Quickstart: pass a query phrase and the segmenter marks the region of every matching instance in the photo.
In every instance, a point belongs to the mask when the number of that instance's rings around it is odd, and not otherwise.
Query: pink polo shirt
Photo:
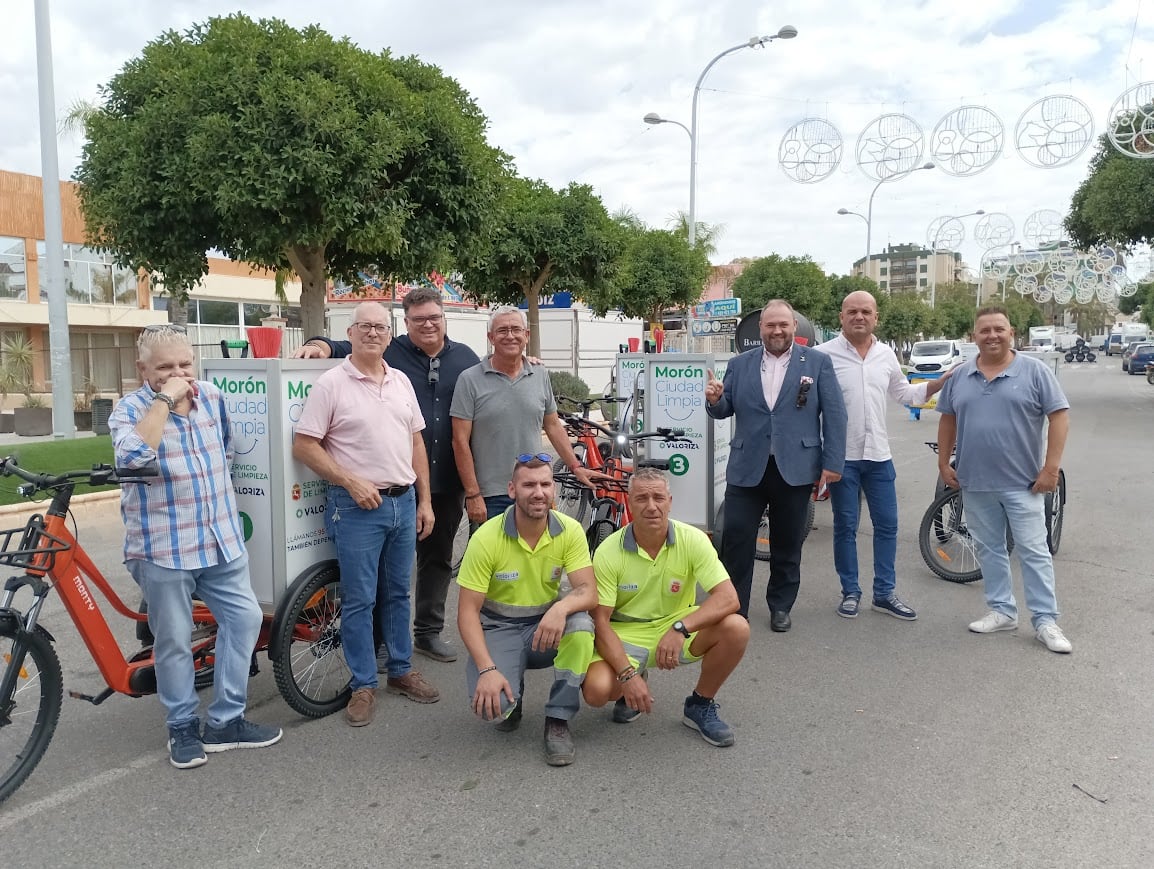
[[[412,435],[424,429],[425,423],[410,381],[402,372],[383,363],[385,374],[383,382],[379,385],[356,369],[348,357],[340,365],[327,371],[318,378],[308,395],[301,417],[295,429],[299,433],[319,439],[325,451],[333,461],[379,488],[413,483],[416,478],[412,465]]]

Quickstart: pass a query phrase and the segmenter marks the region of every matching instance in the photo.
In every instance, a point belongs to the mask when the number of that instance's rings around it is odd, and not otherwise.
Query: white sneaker
[[[1067,654],[1072,652],[1072,645],[1057,624],[1052,622],[1045,622],[1039,626],[1036,632],[1036,639],[1041,642],[1051,651],[1057,653]]]
[[[979,633],[991,633],[1000,631],[1015,630],[1018,626],[1017,618],[1005,615],[996,611],[991,611],[982,618],[968,625],[970,632]]]

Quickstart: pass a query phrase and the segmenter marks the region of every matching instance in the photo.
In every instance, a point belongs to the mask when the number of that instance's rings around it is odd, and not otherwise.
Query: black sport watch
[[[686,627],[682,621],[678,620],[672,624],[672,629],[682,634],[688,640],[691,636],[691,632]]]

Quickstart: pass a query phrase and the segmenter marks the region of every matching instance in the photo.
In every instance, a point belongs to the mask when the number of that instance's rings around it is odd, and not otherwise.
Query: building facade
[[[890,294],[917,293],[929,298],[931,286],[952,283],[961,279],[964,265],[958,252],[940,250],[932,251],[918,245],[908,243],[888,245],[884,252],[854,261],[852,273],[872,279],[881,290]]]

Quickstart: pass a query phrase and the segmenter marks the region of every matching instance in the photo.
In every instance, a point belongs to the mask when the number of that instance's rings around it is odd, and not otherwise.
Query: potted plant
[[[92,402],[98,393],[95,382],[90,377],[83,377],[81,384],[81,390],[74,395],[74,423],[77,431],[88,431],[92,429]]]
[[[52,409],[46,406],[42,396],[32,394],[33,384],[32,375],[35,350],[29,341],[22,336],[8,336],[1,345],[3,362],[0,366],[0,378],[5,384],[5,390],[21,392],[24,397],[24,406],[15,409],[13,421],[15,434],[26,436],[52,434]]]

